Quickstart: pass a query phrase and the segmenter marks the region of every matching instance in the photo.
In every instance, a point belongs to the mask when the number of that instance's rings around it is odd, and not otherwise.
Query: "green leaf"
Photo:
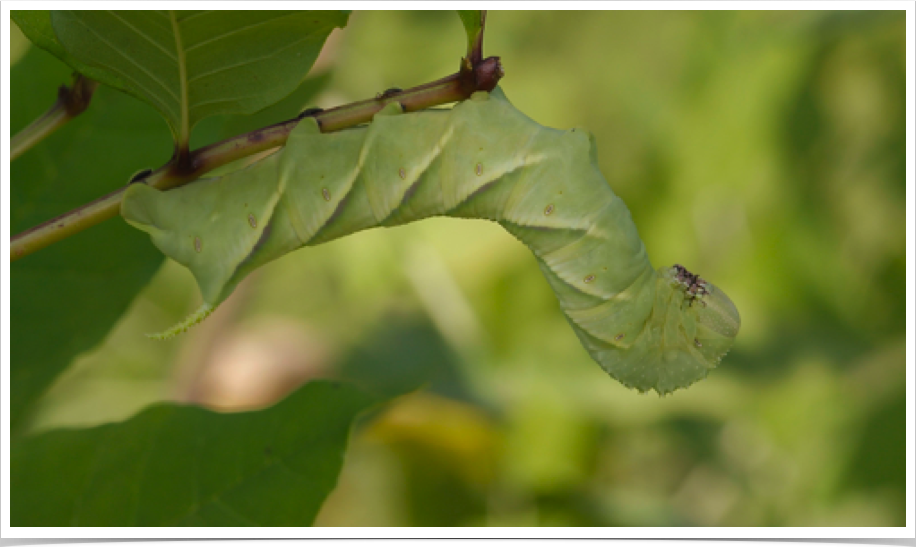
[[[280,101],[250,115],[240,115],[218,116],[202,121],[198,128],[198,132],[204,128],[218,130],[218,139],[229,138],[296,117],[313,98],[327,86],[331,79],[331,72],[323,73],[306,78],[298,88]],[[191,150],[211,143],[204,140],[195,132],[191,140]],[[208,176],[214,176],[212,171]],[[251,161],[245,159],[246,164]]]
[[[479,33],[481,32],[482,26],[482,14],[480,10],[456,10],[466,31],[468,41],[467,50],[467,56],[470,57]]]
[[[81,430],[58,430],[25,439],[11,449],[11,525],[24,526],[310,526],[327,494],[336,486],[351,423],[356,416],[377,400],[350,385],[331,382],[312,382],[269,410],[226,415],[188,406],[165,404],[153,406],[126,422]]]
[[[106,83],[122,90],[126,85],[116,74],[102,68],[94,67],[81,62],[67,52],[57,39],[51,23],[51,12],[47,10],[11,10],[10,15],[13,20],[33,43],[51,53],[79,72],[95,80]]]
[[[119,219],[112,219],[11,264],[11,336],[17,342],[11,346],[11,426],[14,432],[23,427],[36,401],[77,354],[97,345],[162,263],[162,255],[142,236]],[[169,134],[156,111],[131,97],[103,87],[85,112],[11,163],[10,206],[10,230],[15,234],[93,200],[120,187],[139,169],[161,165],[169,159],[172,149]],[[11,131],[18,131],[54,103],[57,86],[70,80],[70,69],[41,49],[31,48],[24,58],[11,69]]]
[[[102,80],[151,104],[165,116],[180,147],[188,144],[190,131],[199,120],[212,115],[255,112],[287,96],[302,82],[318,55],[325,40],[332,30],[346,25],[348,13],[335,11],[56,11],[51,13],[51,21],[58,40],[70,56],[87,65],[106,69],[117,75],[120,81]]]

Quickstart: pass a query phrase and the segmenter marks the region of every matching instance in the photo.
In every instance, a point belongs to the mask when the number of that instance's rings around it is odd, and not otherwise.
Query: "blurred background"
[[[141,335],[168,327],[200,305],[192,275],[169,261],[99,348],[80,357],[46,395],[35,429],[82,426],[127,418],[152,402],[175,399],[229,412],[268,406],[312,378],[343,377],[400,396],[362,419],[353,432],[340,482],[319,515],[316,525],[687,526],[904,526],[905,522],[905,12],[518,12],[490,12],[483,53],[501,56],[506,73],[501,85],[514,105],[545,126],[588,128],[597,139],[600,167],[614,190],[628,204],[655,267],[680,262],[725,290],[741,312],[742,328],[735,347],[708,379],[672,396],[640,395],[610,379],[579,345],[531,254],[494,223],[437,218],[401,228],[374,230],[289,255],[253,274],[209,320],[175,340],[160,344]],[[289,118],[304,106],[328,107],[373,96],[390,87],[408,88],[455,72],[466,41],[457,15],[443,12],[354,12],[346,29],[333,33],[312,74],[310,97],[273,121]],[[19,34],[12,37],[14,63],[28,47]]]

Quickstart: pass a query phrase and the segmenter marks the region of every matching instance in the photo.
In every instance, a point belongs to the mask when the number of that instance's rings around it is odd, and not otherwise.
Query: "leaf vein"
[[[168,14],[173,28],[174,37],[175,37],[180,86],[180,92],[181,96],[179,101],[181,114],[179,138],[179,146],[187,148],[188,144],[190,129],[189,111],[188,98],[189,100],[186,61],[186,53],[183,48],[181,33],[175,14],[175,10],[169,10]]]
[[[194,103],[189,106],[193,109],[197,109],[203,106],[222,103],[240,101],[253,98],[260,97],[260,94],[255,94],[253,95],[248,95],[237,97],[222,99],[216,99]]]
[[[128,55],[115,46],[101,35],[97,31],[77,18],[76,21],[84,27],[106,45],[113,51],[128,61],[131,65],[135,66],[161,87],[167,94],[177,102],[179,102],[178,96],[154,74],[150,72]],[[142,84],[134,77],[121,71],[122,75],[159,102],[166,111],[172,111],[159,99],[159,95],[153,92],[146,85]]]
[[[269,23],[276,21],[282,18],[298,14],[293,13],[289,14],[285,14],[269,19],[241,27],[236,28],[228,32],[207,39],[189,46],[185,51],[185,53],[189,53],[194,50],[214,42],[250,29]]]
[[[107,10],[110,15],[111,15],[123,24],[155,46],[159,50],[164,53],[172,60],[177,62],[176,56],[150,36],[129,22],[118,15],[115,11]]]
[[[204,15],[209,15],[215,12],[212,10],[202,10],[197,13],[192,14],[185,17],[181,18],[179,22],[183,24],[189,21]]]
[[[254,58],[249,59],[232,65],[228,65],[206,72],[200,73],[189,79],[188,83],[228,70],[241,67],[250,64],[269,59],[286,50],[295,46],[311,37],[311,34],[307,34],[282,48],[273,51],[269,54]]]

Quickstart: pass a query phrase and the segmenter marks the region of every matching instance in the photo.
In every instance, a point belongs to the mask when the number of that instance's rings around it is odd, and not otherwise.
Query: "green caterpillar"
[[[155,246],[194,272],[205,303],[198,312],[160,336],[169,337],[204,319],[252,270],[299,247],[323,243],[375,226],[394,226],[433,216],[493,219],[531,249],[576,334],[594,359],[615,379],[642,392],[653,388],[661,395],[703,379],[730,348],[741,324],[736,308],[722,291],[680,266],[653,270],[626,205],[613,193],[597,167],[593,139],[586,131],[543,128],[513,107],[497,87],[492,93],[479,92],[451,109],[403,114],[397,103],[388,104],[367,126],[322,135],[315,120],[307,117],[292,131],[285,149],[242,170],[163,193],[140,183],[131,186],[124,197],[121,214],[130,224],[151,234]]]

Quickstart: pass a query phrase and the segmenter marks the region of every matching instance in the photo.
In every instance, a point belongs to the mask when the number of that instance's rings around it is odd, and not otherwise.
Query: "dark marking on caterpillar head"
[[[331,200],[331,196],[329,190],[325,187],[321,189],[321,194],[323,198],[326,202]]]
[[[553,212],[555,207],[554,206],[553,204],[548,204],[544,211],[544,213],[547,217],[548,216]]]
[[[249,213],[248,218],[248,223],[251,227],[252,228],[256,228],[257,226],[257,220],[254,214]]]
[[[152,169],[147,168],[137,172],[131,178],[128,183],[128,185],[139,182],[143,179],[147,177],[148,175],[152,174]]]
[[[594,274],[588,274],[583,280],[584,283],[590,283],[594,281],[596,277]]]
[[[297,115],[297,119],[301,120],[306,117],[313,117],[318,114],[325,110],[322,108],[315,107],[311,107],[304,110]]]
[[[702,303],[702,297],[709,293],[706,281],[698,275],[693,274],[680,264],[676,264],[672,267],[675,269],[675,278],[677,282],[685,288],[685,292],[690,301],[691,306],[694,300],[698,300]]]

